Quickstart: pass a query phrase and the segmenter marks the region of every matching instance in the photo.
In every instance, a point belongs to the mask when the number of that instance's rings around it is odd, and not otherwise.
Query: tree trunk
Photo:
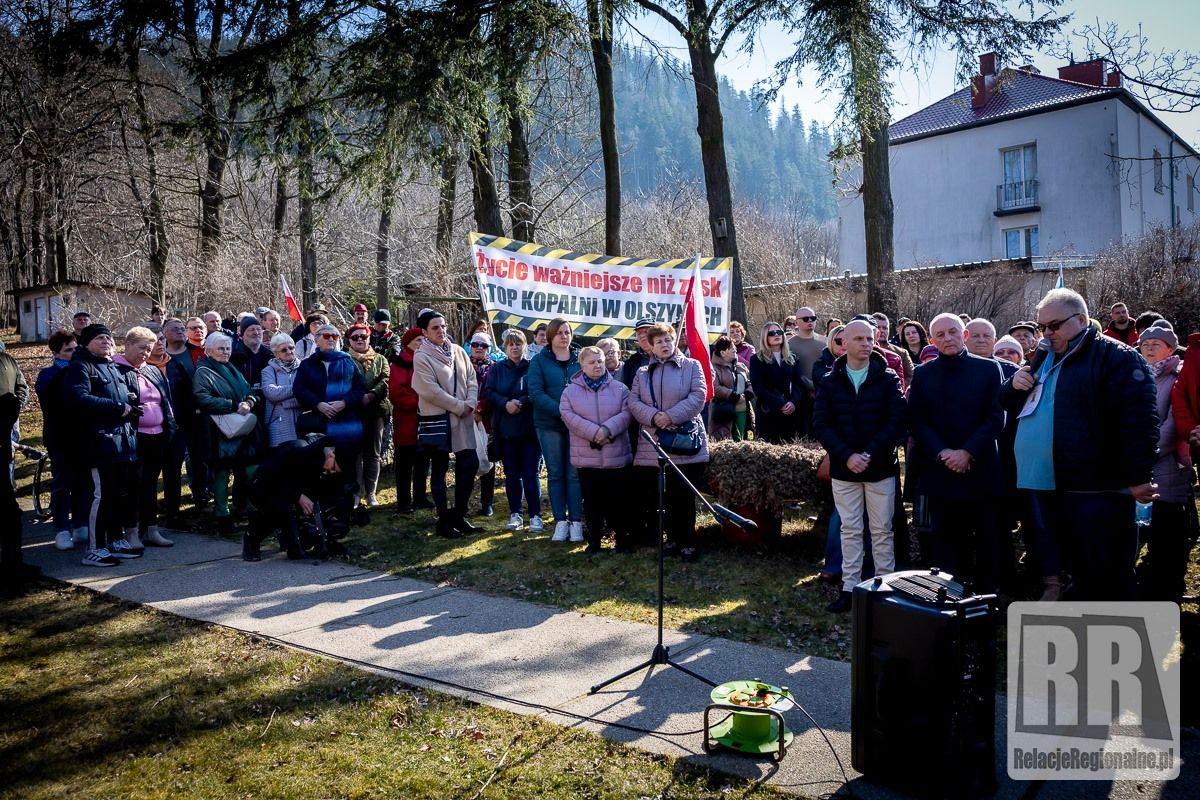
[[[890,187],[888,122],[884,120],[875,131],[864,132],[861,142],[863,161],[863,205],[868,285],[868,310],[883,312],[893,319],[897,317],[898,311],[894,280],[894,247],[893,242],[894,210]]]
[[[157,164],[157,155],[154,139],[154,125],[149,109],[140,75],[140,37],[130,37],[126,44],[127,66],[132,86],[139,131],[146,163],[148,189],[146,202],[142,204],[143,221],[146,227],[149,263],[151,270],[151,296],[156,303],[165,306],[165,291],[170,245],[160,191]],[[134,193],[138,194],[135,186]]]
[[[389,264],[390,246],[390,232],[393,208],[395,201],[396,185],[393,180],[389,179],[384,182],[381,192],[380,214],[377,231],[376,256],[376,308],[385,309],[390,308]]]
[[[312,121],[306,117],[302,124],[297,149],[298,217],[302,297],[304,310],[310,309],[317,300],[319,291],[315,245],[315,225],[314,221],[315,185],[313,156]]]
[[[613,40],[613,0],[588,0],[587,7],[592,56],[595,72],[599,106],[600,136],[603,159],[605,183],[605,253],[616,256],[621,254],[621,190],[620,159],[617,142],[612,60]]]
[[[29,228],[30,236],[29,285],[34,286],[44,283],[43,275],[44,251],[43,240],[44,216],[41,182],[35,182],[32,194],[31,220]]]
[[[488,126],[486,119],[481,119],[481,126],[471,147],[468,160],[472,176],[472,197],[477,232],[498,236],[504,236],[503,222],[490,152]]]
[[[745,320],[746,312],[733,211],[733,203],[724,142],[722,113],[720,108],[719,89],[714,56],[708,43],[707,32],[700,20],[693,20],[692,31],[703,30],[702,37],[688,42],[697,106],[698,126],[714,255],[720,257],[732,257],[730,312],[731,319]],[[722,320],[722,326],[728,325],[729,320]]]
[[[273,285],[277,284],[280,271],[279,261],[282,244],[283,232],[286,222],[288,201],[287,190],[287,179],[288,167],[281,161],[276,168],[274,207],[272,221],[272,232],[267,255],[267,270]]]
[[[456,194],[456,182],[459,158],[457,148],[450,148],[441,159],[439,179],[439,201],[435,248],[440,271],[444,274],[449,265],[453,229]]]
[[[524,124],[522,104],[516,92],[511,92],[505,103],[508,138],[507,150],[508,160],[509,197],[511,206],[510,217],[514,239],[528,242],[534,240],[534,212],[530,173],[530,160],[526,130]]]

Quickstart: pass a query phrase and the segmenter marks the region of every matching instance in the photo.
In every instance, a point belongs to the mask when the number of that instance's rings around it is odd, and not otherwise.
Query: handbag
[[[231,440],[243,437],[249,434],[256,428],[257,418],[253,413],[243,414],[233,413],[213,415],[212,419],[224,438]]]
[[[817,469],[816,474],[817,479],[824,482],[831,482],[831,463],[829,454],[827,452],[823,457]]]
[[[474,422],[474,427],[476,446],[476,451],[479,463],[477,471],[477,476],[482,476],[490,472],[494,465],[488,456],[488,435],[482,423],[478,422]]]
[[[732,421],[736,413],[736,403],[727,399],[714,399],[710,405],[710,417],[713,423],[723,423]]]
[[[668,453],[685,456],[697,455],[702,450],[702,443],[700,433],[694,421],[690,420],[672,430],[656,429],[656,433],[660,446]],[[647,373],[647,382],[649,386],[652,406],[658,409],[653,386],[653,371],[658,365],[654,364]]]
[[[325,434],[327,429],[326,425],[327,419],[324,415],[317,411],[313,410],[307,410],[298,415],[295,426],[298,437],[304,437],[313,434]]]
[[[429,451],[451,452],[450,413],[446,412],[438,415],[418,416],[417,423],[417,446]],[[458,377],[458,372],[452,358],[451,365],[454,376],[453,390],[450,396],[456,396]]]

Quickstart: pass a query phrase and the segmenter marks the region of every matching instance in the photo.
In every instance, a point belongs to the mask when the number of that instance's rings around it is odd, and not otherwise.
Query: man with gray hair
[[[1004,493],[997,440],[1003,428],[1004,415],[999,403],[999,388],[1006,377],[999,363],[989,355],[981,358],[965,349],[965,333],[958,315],[943,312],[930,322],[930,341],[938,349],[938,357],[916,368],[908,397],[908,425],[916,445],[910,453],[910,466],[918,477],[918,493],[928,498],[932,529],[921,550],[928,551],[929,564],[951,571],[959,581],[968,580],[984,592],[995,592],[1008,576],[1013,558],[1008,532],[1000,529],[997,499]],[[946,402],[953,405],[954,413],[946,413]]]
[[[997,339],[995,326],[988,320],[983,318],[976,318],[971,320],[965,325],[966,347],[967,352],[980,357],[991,359],[994,355],[994,347]]]
[[[1017,467],[1017,487],[1026,492],[1031,530],[1025,541],[1032,546],[1044,583],[1043,601],[1056,601],[1064,590],[1063,573],[1071,575],[1073,600],[1129,600],[1134,598],[1138,539],[1135,521],[1135,502],[1151,502],[1156,494],[1151,478],[1156,455],[1158,426],[1155,381],[1143,358],[1134,349],[1100,334],[1089,323],[1087,304],[1081,295],[1067,288],[1051,290],[1037,305],[1036,326],[1045,336],[1030,362],[1005,382],[1000,395],[1003,406],[1018,417],[1014,447]]]

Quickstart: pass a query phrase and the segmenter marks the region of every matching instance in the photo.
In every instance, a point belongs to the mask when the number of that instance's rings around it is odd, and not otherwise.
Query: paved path
[[[699,734],[667,735],[700,730],[709,687],[673,669],[660,667],[630,677],[595,695],[587,695],[589,687],[649,657],[657,636],[653,627],[431,584],[331,562],[291,561],[267,548],[260,563],[242,562],[238,543],[195,534],[174,532],[175,548],[148,550],[145,557],[108,570],[81,566],[79,551],[56,552],[48,526],[27,524],[25,557],[48,576],[175,614],[277,639],[283,644],[319,652],[417,684],[523,714],[536,714],[562,725],[579,725],[617,741],[739,775],[763,779],[785,791],[809,797],[836,790],[843,782],[842,774],[823,736],[797,709],[787,714],[795,740],[782,764],[731,754],[705,755]],[[716,681],[751,678],[788,686],[824,730],[851,780],[850,790],[859,798],[897,798],[905,795],[864,780],[850,768],[849,664],[706,636],[667,631],[665,639],[675,660]],[[1184,767],[1184,777],[1169,784],[1047,783],[1037,798],[1198,798],[1197,770]],[[998,759],[999,798],[1025,798],[1029,785],[1008,780]],[[1185,764],[1200,757],[1200,743],[1193,737],[1184,741]],[[513,697],[551,707],[553,712],[504,700]],[[1003,703],[999,704],[997,743],[1003,743]],[[633,732],[617,724],[656,732]]]

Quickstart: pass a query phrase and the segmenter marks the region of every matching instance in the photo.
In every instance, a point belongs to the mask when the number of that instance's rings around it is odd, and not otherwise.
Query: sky
[[[1197,49],[1200,38],[1200,13],[1185,10],[1192,4],[1181,0],[1066,0],[1057,13],[1074,14],[1068,27],[1074,30],[1099,20],[1102,25],[1111,21],[1126,30],[1136,31],[1139,25],[1155,50]],[[892,120],[900,119],[962,88],[954,79],[955,55],[943,50],[923,64],[908,65],[894,76]],[[790,41],[779,27],[764,29],[756,35],[753,56],[738,51],[739,42],[731,40],[718,64],[719,72],[738,90],[749,91],[756,82],[772,75],[774,62],[791,52]],[[805,118],[827,124],[833,121],[840,98],[836,92],[826,93],[816,86],[815,73],[807,71],[799,84],[793,79],[780,94],[787,109],[797,104]],[[635,29],[687,64],[687,52],[677,31],[651,14],[632,19]],[[1158,116],[1186,141],[1200,149],[1200,109],[1186,114],[1158,112]],[[1031,54],[1030,62],[1047,75],[1055,76],[1063,61],[1045,54]],[[1076,60],[1085,60],[1087,55],[1077,41],[1073,49]],[[637,44],[638,33],[628,32],[628,41]]]

